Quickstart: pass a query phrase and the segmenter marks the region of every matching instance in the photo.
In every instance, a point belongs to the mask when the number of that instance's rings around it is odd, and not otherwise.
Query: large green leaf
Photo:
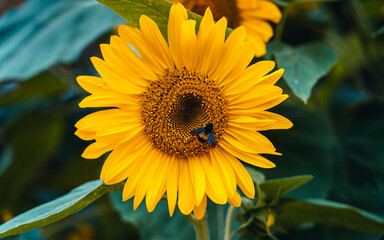
[[[283,178],[265,181],[260,184],[260,188],[265,195],[265,200],[268,202],[279,198],[290,191],[304,184],[313,178],[311,175],[305,175],[301,176],[298,176]]]
[[[289,229],[300,225],[307,222],[312,222],[319,223],[331,226],[343,227],[359,231],[384,234],[384,218],[349,205],[322,199],[305,199],[301,200],[284,200],[278,207],[278,219],[283,228]]]
[[[21,214],[0,226],[0,238],[17,234],[28,231],[35,228],[42,227],[57,221],[84,208],[109,191],[113,191],[122,189],[122,184],[110,185],[104,185],[102,180],[96,180],[84,184],[74,189],[65,195],[52,201],[39,206]]]
[[[319,79],[329,72],[337,59],[337,53],[332,47],[324,43],[311,43],[293,47],[280,42],[273,42],[268,45],[268,57],[274,56],[278,66],[286,70],[283,76],[289,86],[297,96],[306,103],[311,94],[312,89]]]
[[[141,15],[145,15],[149,17],[157,23],[162,34],[166,37],[169,12],[172,3],[162,0],[156,0],[158,1],[150,0],[122,0],[118,1],[114,0],[96,0],[107,6],[125,19],[130,23],[139,28],[139,19]]]
[[[2,47],[0,53],[0,81],[11,79],[28,79],[33,76],[59,62],[68,63],[74,61],[86,46],[102,34],[119,24],[124,22],[124,20],[108,9],[95,1],[77,0],[36,0],[32,1],[26,1],[20,8],[16,8],[3,14],[0,19],[0,44]]]

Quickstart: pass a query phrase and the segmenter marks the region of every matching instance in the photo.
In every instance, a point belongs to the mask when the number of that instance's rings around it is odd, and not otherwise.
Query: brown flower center
[[[194,155],[199,155],[208,152],[211,146],[208,142],[199,142],[197,136],[190,134],[192,130],[200,128],[209,123],[213,123],[213,136],[217,142],[223,133],[228,120],[227,111],[227,103],[223,95],[221,90],[214,81],[205,76],[193,71],[185,69],[180,70],[166,70],[165,74],[159,77],[159,80],[153,81],[142,95],[142,119],[145,125],[145,131],[155,146],[167,153],[176,155],[183,158]]]

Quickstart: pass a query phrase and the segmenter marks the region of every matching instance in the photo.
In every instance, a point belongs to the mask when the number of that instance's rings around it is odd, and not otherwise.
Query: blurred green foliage
[[[279,1],[284,20],[275,28],[276,38],[269,44],[267,58],[275,59],[278,66],[287,70],[279,84],[290,96],[289,101],[271,110],[291,119],[295,127],[285,131],[275,130],[264,133],[275,145],[283,157],[269,156],[278,166],[273,169],[263,170],[264,175],[254,169],[250,170],[259,194],[255,200],[243,200],[243,207],[236,210],[232,226],[238,235],[252,239],[345,239],[380,240],[383,234],[384,196],[384,4],[381,0],[311,1]],[[89,60],[89,56],[100,56],[99,43],[107,42],[113,28],[124,20],[94,0],[27,0],[9,8],[0,14],[0,223],[33,208],[62,196],[72,199],[76,198],[70,190],[98,178],[103,160],[86,160],[79,157],[87,144],[73,135],[75,122],[91,111],[78,108],[77,103],[87,94],[75,83],[75,77],[82,74],[97,75]],[[47,208],[43,208],[50,217],[44,220],[38,218],[31,227],[55,223],[11,238],[14,239],[178,239],[194,239],[193,227],[177,212],[173,218],[169,218],[165,203],[161,202],[154,213],[148,214],[143,206],[133,213],[131,202],[121,202],[121,192],[103,195],[106,191],[99,192],[83,205],[74,202],[66,207],[58,204],[57,215],[50,215]],[[159,23],[160,29],[165,34],[170,3],[162,0],[113,1],[101,0],[136,27],[140,14],[147,14]],[[229,207],[208,203],[208,218],[212,239],[223,239],[224,217]],[[311,174],[314,179],[299,187],[308,177],[288,177],[305,174]],[[97,200],[82,210],[59,221],[55,221]],[[276,222],[270,227],[267,223],[272,214]],[[12,229],[12,222],[8,222],[2,230]],[[199,21],[199,16],[189,13],[189,17]],[[22,215],[15,219],[29,220]],[[86,191],[80,198],[88,196]],[[291,186],[286,181],[293,181]]]

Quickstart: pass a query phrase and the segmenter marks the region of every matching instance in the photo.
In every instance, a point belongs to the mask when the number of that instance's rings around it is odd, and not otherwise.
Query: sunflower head
[[[132,27],[123,25],[119,27],[119,36],[112,36],[109,44],[102,44],[101,49],[104,60],[97,58],[90,58],[101,77],[79,76],[76,81],[91,94],[80,103],[79,107],[105,107],[109,109],[93,112],[76,123],[76,135],[85,140],[95,140],[85,150],[82,156],[86,158],[97,158],[107,152],[111,152],[104,163],[100,177],[107,184],[113,184],[126,180],[123,192],[123,201],[133,197],[135,210],[145,197],[148,211],[153,211],[158,202],[166,193],[171,216],[177,203],[181,213],[188,214],[193,210],[197,218],[203,218],[208,198],[219,204],[229,203],[238,207],[242,201],[237,186],[248,197],[253,198],[255,193],[254,185],[247,171],[238,159],[255,166],[270,168],[276,166],[259,154],[278,154],[270,141],[258,132],[264,130],[290,128],[292,123],[280,115],[267,111],[287,98],[280,88],[274,85],[283,73],[282,69],[268,74],[275,66],[273,61],[262,61],[249,66],[256,50],[254,42],[246,41],[246,33],[244,27],[236,28],[229,37],[225,40],[226,18],[222,18],[215,24],[211,11],[207,9],[196,34],[195,29],[196,21],[188,20],[186,9],[180,4],[172,6],[169,17],[167,44],[156,23],[146,16],[140,18],[140,30]],[[136,54],[130,46],[134,47],[140,55]]]

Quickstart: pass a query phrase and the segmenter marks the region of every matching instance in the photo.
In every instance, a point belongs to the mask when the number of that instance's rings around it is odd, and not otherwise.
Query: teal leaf
[[[104,6],[95,1],[83,0],[59,0],[55,1],[47,0],[35,0],[33,1],[27,1],[20,7],[9,11],[0,16],[0,45],[7,47],[2,47],[0,53],[0,81],[12,79],[27,79],[49,68],[57,63],[70,63],[77,59],[84,48],[102,34],[114,27],[124,22],[124,20]]]
[[[113,191],[122,189],[122,184],[110,185],[104,185],[102,180],[96,180],[84,184],[74,189],[65,195],[54,200],[34,208],[17,216],[4,224],[0,225],[0,238],[17,234],[48,225],[55,222],[84,208],[109,191]]]
[[[311,94],[312,89],[319,79],[327,74],[335,63],[337,59],[337,53],[332,47],[324,43],[311,43],[293,47],[283,43],[277,42],[268,43],[268,53],[267,57],[271,58],[272,55],[275,59],[279,68],[284,68],[285,70],[283,77],[296,96],[297,96],[306,103]]]
[[[264,194],[264,195],[266,202],[269,202],[279,198],[290,191],[304,184],[313,178],[311,175],[305,175],[301,176],[297,176],[285,178],[270,180],[263,182],[260,184],[260,188]]]
[[[359,231],[382,234],[384,234],[384,218],[347,204],[321,199],[305,199],[301,200],[286,200],[278,206],[278,219],[283,228],[288,229],[299,226],[304,223],[311,222],[323,224],[330,226],[343,227]]]

